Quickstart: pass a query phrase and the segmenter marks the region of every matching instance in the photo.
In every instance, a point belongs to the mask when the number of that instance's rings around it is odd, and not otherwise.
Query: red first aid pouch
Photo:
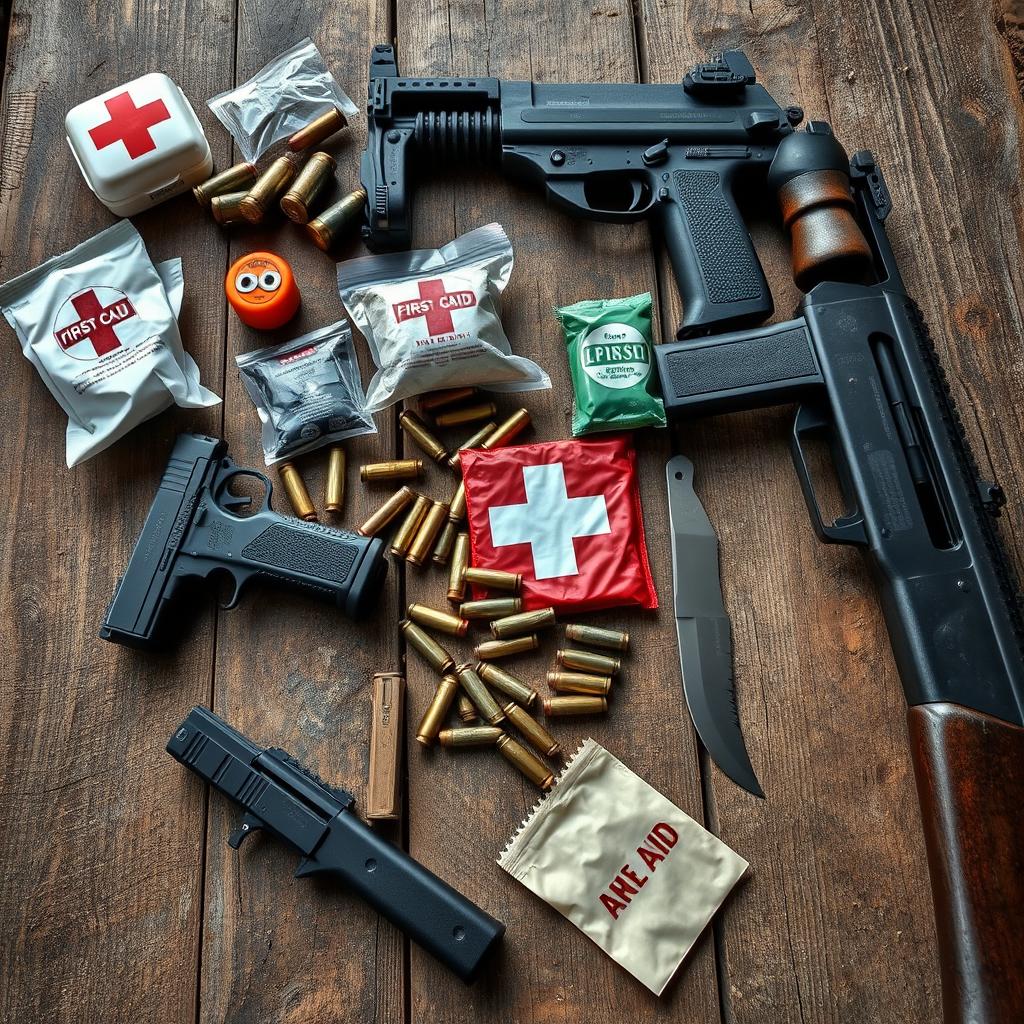
[[[462,451],[460,458],[465,484],[472,565],[522,573],[524,609],[553,606],[559,612],[592,610],[627,605],[656,608],[657,599],[647,557],[634,449],[627,435],[595,440],[567,440],[496,449]]]

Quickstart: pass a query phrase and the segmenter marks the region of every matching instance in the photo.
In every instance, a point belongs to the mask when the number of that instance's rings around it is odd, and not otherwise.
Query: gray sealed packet
[[[592,739],[587,739],[498,859],[499,865],[565,916],[616,961],[656,994],[661,994],[711,918],[748,867],[747,862],[626,767]]]

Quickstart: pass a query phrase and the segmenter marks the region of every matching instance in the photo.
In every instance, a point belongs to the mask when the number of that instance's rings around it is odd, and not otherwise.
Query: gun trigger
[[[219,606],[223,610],[232,610],[240,603],[241,596],[244,580],[231,575],[233,589],[229,598]]]
[[[237,829],[231,833],[227,841],[229,846],[237,851],[245,839],[254,833],[263,829],[264,827],[262,820],[252,814],[246,813],[243,817],[242,821]]]
[[[246,508],[251,505],[251,497],[247,495],[235,495],[228,493],[221,499],[221,507],[227,511]]]
[[[300,861],[294,873],[294,878],[303,878],[322,871],[320,864],[312,857],[304,856]]]

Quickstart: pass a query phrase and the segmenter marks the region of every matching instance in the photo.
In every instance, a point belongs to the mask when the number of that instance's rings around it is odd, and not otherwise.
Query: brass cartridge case
[[[524,746],[507,734],[503,734],[495,743],[503,756],[533,782],[543,790],[549,789],[554,784],[554,776],[546,764]]]
[[[479,446],[484,449],[489,450],[506,445],[528,427],[531,422],[530,414],[524,407],[514,413],[499,425],[488,439]]]
[[[495,620],[490,623],[491,635],[498,640],[533,632],[539,629],[546,628],[554,625],[556,621],[554,608],[549,607],[506,616]]]
[[[410,546],[431,503],[429,499],[422,495],[417,494],[412,505],[398,529],[393,536],[390,548],[391,555],[400,558],[405,558]]]
[[[246,190],[218,195],[212,197],[209,208],[214,221],[220,225],[224,226],[247,221],[241,209],[241,202],[247,194]]]
[[[314,506],[302,477],[295,465],[290,462],[282,462],[277,465],[277,470],[292,508],[298,518],[310,522],[317,521],[318,517]]]
[[[290,220],[304,226],[310,220],[310,210],[333,178],[336,165],[334,158],[325,152],[318,152],[313,154],[280,200],[281,209]]]
[[[343,505],[345,485],[346,455],[344,447],[339,444],[330,446],[329,454],[328,467],[325,491],[325,509],[330,512],[337,513],[341,512]]]
[[[556,697],[544,697],[541,702],[546,717],[565,717],[581,715],[601,714],[607,711],[607,701],[604,697],[592,696],[560,696]]]
[[[478,675],[492,688],[510,697],[519,704],[527,708],[532,707],[538,695],[536,691],[510,673],[495,664],[481,661],[477,663],[476,668]]]
[[[410,504],[414,501],[416,494],[409,486],[403,486],[393,495],[362,524],[358,527],[357,532],[364,536],[373,536],[380,532],[396,518]]]
[[[462,602],[460,609],[460,615],[464,618],[472,620],[489,620],[495,618],[518,613],[522,608],[522,599],[517,597],[508,597],[506,598],[494,598]]]
[[[407,619],[402,621],[400,625],[406,641],[423,659],[431,668],[442,675],[449,673],[455,668],[454,658],[418,625]]]
[[[479,393],[476,387],[467,386],[437,391],[421,396],[418,404],[421,412],[428,412],[473,398]]]
[[[474,648],[474,655],[480,660],[493,660],[538,649],[539,640],[535,634],[511,639],[483,641]]]
[[[447,462],[449,454],[442,444],[429,430],[420,418],[410,410],[404,410],[398,419],[402,429],[419,448],[433,460],[440,463]]]
[[[497,406],[491,402],[467,406],[437,414],[433,417],[435,425],[443,428],[475,423],[488,420],[497,412]]]
[[[407,615],[409,619],[420,625],[452,636],[461,637],[465,636],[469,625],[467,621],[449,612],[434,608],[421,603],[410,603],[407,608]]]
[[[520,592],[522,581],[521,574],[499,570],[476,567],[468,567],[465,574],[466,582],[492,589],[511,592],[516,595]]]
[[[193,195],[200,206],[209,208],[214,197],[241,191],[243,195],[255,181],[257,177],[257,171],[254,164],[247,162],[241,162],[213,175],[208,179],[193,188]]]
[[[567,624],[565,628],[565,635],[567,640],[599,648],[624,652],[628,651],[630,638],[628,632],[609,629],[581,624]]]
[[[558,665],[567,669],[599,675],[613,676],[618,674],[621,669],[621,661],[617,658],[592,652],[572,649],[559,649],[556,653],[556,661]]]
[[[449,468],[458,469],[460,465],[460,452],[479,447],[482,443],[493,431],[497,427],[493,421],[489,421],[463,443],[459,445],[458,449],[449,457],[448,462]]]
[[[418,567],[423,566],[429,557],[433,545],[447,517],[448,506],[441,502],[433,502],[425,514],[409,547],[406,558],[409,564]]]
[[[458,522],[465,518],[466,512],[466,505],[465,482],[460,480],[449,502],[449,509],[448,516],[451,521]]]
[[[361,222],[367,196],[366,191],[361,188],[350,193],[337,202],[319,213],[317,217],[309,221],[305,226],[307,234],[321,250],[328,252],[334,244],[356,227]]]
[[[247,194],[239,203],[239,208],[246,220],[254,224],[261,223],[267,212],[286,188],[290,185],[296,175],[296,166],[293,160],[287,155],[274,160],[252,186]]]
[[[464,692],[460,692],[457,699],[458,714],[461,720],[466,723],[471,723],[476,721],[478,717],[476,709],[469,698]]]
[[[432,560],[434,564],[442,566],[447,565],[458,533],[458,524],[448,520],[443,527],[434,548],[432,555]]]
[[[505,719],[505,714],[488,690],[470,663],[464,663],[457,666],[455,673],[464,691],[477,709],[482,719],[490,725],[497,725]]]
[[[425,747],[429,747],[434,743],[448,713],[458,692],[458,680],[450,674],[442,678],[431,701],[422,718],[416,732],[416,741]]]
[[[560,752],[560,746],[558,742],[546,728],[538,722],[513,700],[508,702],[503,706],[503,710],[508,720],[537,752],[545,756],[557,756]]]
[[[465,571],[468,564],[469,552],[469,538],[467,533],[461,532],[456,537],[450,561],[448,590],[447,597],[449,601],[461,602],[465,592]]]
[[[438,737],[441,746],[448,747],[460,747],[493,746],[503,734],[502,728],[487,726],[448,728],[441,730]]]
[[[347,125],[347,119],[341,110],[333,106],[329,111],[319,116],[291,135],[288,140],[288,148],[294,152],[300,151],[311,147],[323,141]]]
[[[611,690],[611,677],[607,676],[593,675],[581,672],[549,671],[547,675],[547,681],[550,688],[557,693],[577,694],[608,697]]]
[[[372,681],[371,728],[367,794],[364,810],[368,819],[393,820],[399,816],[400,807],[401,763],[404,708],[405,678],[400,674],[388,672],[375,674]]]
[[[423,461],[418,459],[404,459],[375,463],[363,464],[360,468],[360,481],[365,482],[373,482],[381,480],[418,479],[423,475]]]

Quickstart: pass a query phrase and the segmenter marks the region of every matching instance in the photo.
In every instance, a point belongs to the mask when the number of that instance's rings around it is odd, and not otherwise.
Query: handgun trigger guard
[[[271,498],[273,487],[271,480],[263,473],[255,469],[235,467],[233,463],[228,472],[219,477],[214,495],[214,500],[219,508],[232,514],[235,510],[248,509],[252,503],[252,498],[248,495],[237,495],[230,492],[229,487],[231,481],[237,477],[251,477],[259,480],[263,488],[263,497],[259,511],[267,511],[271,509]]]
[[[265,827],[265,823],[257,817],[247,812],[238,827],[229,836],[227,841],[229,846],[233,849],[238,850],[244,840],[254,833],[261,830]]]

